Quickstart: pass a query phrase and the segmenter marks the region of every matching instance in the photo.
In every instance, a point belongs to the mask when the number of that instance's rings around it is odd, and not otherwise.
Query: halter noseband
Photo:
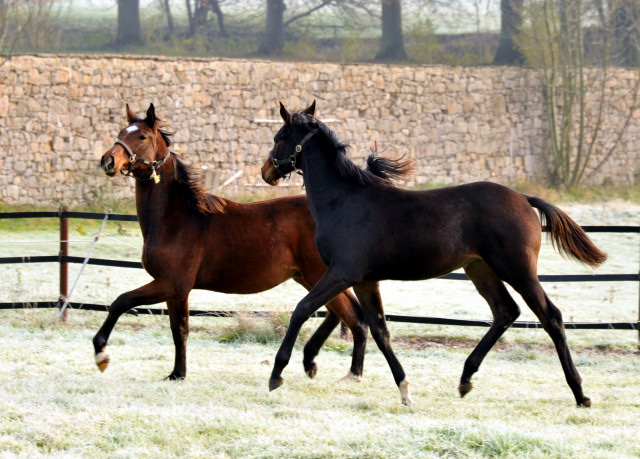
[[[171,155],[171,151],[168,151],[164,158],[160,160],[155,161],[151,161],[140,158],[136,156],[128,146],[122,140],[118,139],[113,143],[122,146],[124,150],[129,154],[130,160],[129,166],[126,173],[121,170],[122,174],[127,176],[131,175],[138,180],[146,180],[153,179],[156,184],[160,182],[160,176],[157,175],[156,170],[160,168]],[[147,179],[143,179],[136,176],[132,174],[132,166],[137,162],[151,166],[152,172],[151,176]]]
[[[295,148],[293,154],[287,159],[279,160],[274,157],[271,158],[271,162],[278,173],[284,178],[288,173],[284,173],[280,170],[280,166],[286,164],[291,166],[293,171],[294,171],[302,176],[302,171],[296,167],[296,160],[298,156],[302,151],[302,148],[307,141],[314,135],[314,131],[310,131]]]

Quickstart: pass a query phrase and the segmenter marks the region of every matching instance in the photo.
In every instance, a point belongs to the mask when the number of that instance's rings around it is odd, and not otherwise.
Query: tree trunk
[[[211,5],[212,11],[216,14],[220,35],[224,37],[230,37],[225,27],[224,20],[224,15],[220,7],[218,0],[211,0]]]
[[[501,0],[500,6],[501,10],[501,28],[499,45],[493,60],[493,65],[521,65],[524,60],[522,53],[515,47],[514,39],[519,32],[522,24],[522,18],[521,13],[523,4],[523,0]]]
[[[141,42],[141,31],[139,13],[139,0],[118,0],[117,34],[116,39],[116,46],[121,47],[131,45],[139,45]]]
[[[260,55],[277,55],[282,53],[284,42],[284,33],[283,22],[285,7],[284,0],[267,0],[267,15],[265,31],[262,44],[257,52]]]
[[[401,9],[401,0],[382,0],[382,35],[380,41],[380,48],[374,60],[404,60],[408,59],[403,40]]]
[[[193,15],[191,7],[191,1],[189,0],[185,0],[188,17],[189,31],[189,37],[194,37],[195,35],[195,24]]]
[[[168,32],[169,35],[173,34],[174,28],[172,14],[170,7],[170,0],[165,0],[164,3],[164,7],[167,18]]]
[[[640,20],[640,8],[637,3],[637,0],[622,0],[619,4],[614,12],[614,26],[615,54],[614,58],[617,65],[628,67],[637,67],[639,63],[639,51],[640,27],[638,23]]]

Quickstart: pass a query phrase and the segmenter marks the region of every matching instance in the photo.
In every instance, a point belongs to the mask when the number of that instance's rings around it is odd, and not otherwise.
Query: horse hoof
[[[361,376],[357,375],[353,373],[349,372],[348,374],[343,377],[338,381],[339,383],[346,382],[361,382],[362,379]]]
[[[104,352],[100,352],[95,356],[95,360],[98,367],[101,372],[104,372],[107,367],[109,363],[110,359],[109,355]]]
[[[269,380],[269,391],[272,391],[280,387],[283,383],[283,378],[273,378]]]
[[[461,398],[463,397],[472,390],[473,386],[473,385],[470,381],[469,383],[463,384],[460,385],[458,389],[460,394]]]
[[[173,373],[164,378],[165,381],[171,381],[184,380],[185,378],[185,376],[177,375]]]
[[[410,406],[413,405],[413,401],[411,396],[410,383],[407,379],[404,379],[398,386],[401,394],[402,404],[406,406]]]
[[[589,398],[585,397],[582,401],[578,403],[578,406],[587,408],[591,407],[591,401]]]
[[[316,376],[318,369],[317,363],[313,362],[312,363],[307,370],[306,368],[306,374],[307,374],[309,378],[313,379]]]

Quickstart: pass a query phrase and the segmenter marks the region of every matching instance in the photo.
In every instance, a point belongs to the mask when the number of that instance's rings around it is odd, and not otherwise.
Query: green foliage
[[[370,60],[375,56],[377,49],[377,40],[370,38],[362,37],[359,30],[353,27],[348,27],[344,35],[340,40],[336,49],[333,54],[337,60],[347,61]]]
[[[429,19],[415,21],[405,33],[406,49],[408,54],[412,60],[419,63],[428,64],[433,63],[440,52],[442,51],[435,32],[435,27]]]

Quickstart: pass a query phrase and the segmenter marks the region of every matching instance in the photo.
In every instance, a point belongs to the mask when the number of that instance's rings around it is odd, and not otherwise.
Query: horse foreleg
[[[378,282],[364,282],[353,287],[355,293],[359,300],[373,337],[376,343],[383,354],[389,365],[401,395],[402,404],[407,405],[413,404],[411,396],[410,385],[403,368],[392,349],[390,341],[390,335],[387,327],[380,295]]]
[[[283,370],[289,362],[294,345],[300,330],[305,321],[316,311],[323,305],[327,303],[344,290],[350,286],[343,276],[329,270],[302,300],[298,303],[291,317],[289,326],[276,356],[271,376],[269,382],[269,390],[272,391],[283,385],[283,380],[281,374]]]
[[[107,367],[110,361],[110,357],[105,351],[108,340],[111,333],[120,316],[124,313],[137,306],[158,303],[166,301],[169,295],[169,291],[167,287],[164,283],[155,280],[150,283],[129,292],[121,294],[111,305],[106,319],[102,326],[94,337],[93,342],[95,354],[95,361],[100,371],[104,371]]]
[[[170,323],[175,349],[175,362],[173,371],[164,379],[171,380],[177,380],[186,378],[186,344],[189,333],[189,324],[188,301],[186,300],[167,301]]]

